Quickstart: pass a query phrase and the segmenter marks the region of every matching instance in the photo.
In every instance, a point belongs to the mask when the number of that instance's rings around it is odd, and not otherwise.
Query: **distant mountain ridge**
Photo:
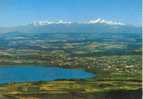
[[[141,27],[134,26],[130,25],[127,25],[121,22],[117,22],[101,19],[99,18],[95,20],[91,20],[82,22],[74,22],[61,20],[49,21],[36,21],[31,24],[26,25],[22,26],[6,28],[0,28],[0,33],[14,32],[14,31],[18,32],[31,33],[107,33],[105,32],[110,33],[140,33],[141,31]]]

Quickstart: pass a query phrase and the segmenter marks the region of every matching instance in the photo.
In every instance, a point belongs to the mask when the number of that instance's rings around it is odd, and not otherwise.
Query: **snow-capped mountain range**
[[[125,25],[125,24],[121,22],[117,22],[109,20],[101,19],[102,18],[98,18],[94,20],[90,20],[82,22],[74,22],[62,20],[58,20],[50,21],[52,20],[48,21],[34,21],[32,24],[35,26],[40,25],[44,25],[57,24],[71,24],[75,23],[80,24],[98,24],[98,23],[102,24],[115,25]]]
[[[141,33],[141,27],[134,26],[132,25],[128,25],[124,23],[116,21],[112,21],[99,18],[94,20],[90,20],[79,22],[73,22],[65,20],[43,21],[34,21],[33,23],[26,25],[22,26],[12,27],[0,28],[0,33],[15,32],[30,33]]]

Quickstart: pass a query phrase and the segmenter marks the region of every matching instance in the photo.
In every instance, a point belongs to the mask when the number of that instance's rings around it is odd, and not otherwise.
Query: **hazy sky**
[[[107,20],[120,21],[124,23],[138,25],[141,23],[141,0],[0,0],[0,26],[13,26],[31,23],[31,22],[36,21],[42,20],[61,19],[65,19],[71,21],[78,21],[87,20],[91,19],[102,18]]]

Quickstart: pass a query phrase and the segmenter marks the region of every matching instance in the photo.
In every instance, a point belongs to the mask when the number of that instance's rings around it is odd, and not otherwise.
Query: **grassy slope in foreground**
[[[127,91],[132,90],[137,90],[141,88],[141,82],[133,81],[82,81],[78,80],[80,81],[69,80],[71,81],[65,80],[61,81],[57,81],[43,82],[20,83],[10,84],[6,84],[0,85],[0,90],[1,94],[10,94],[8,95],[17,94],[32,94],[49,93],[53,94],[64,93],[78,92],[79,93],[88,93],[103,92],[107,92],[121,90]]]

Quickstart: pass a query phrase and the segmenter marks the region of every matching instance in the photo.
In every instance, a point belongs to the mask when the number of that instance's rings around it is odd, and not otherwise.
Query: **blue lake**
[[[41,81],[48,81],[64,79],[83,79],[95,77],[95,74],[87,72],[83,70],[79,69],[67,69],[55,67],[51,67],[37,66],[26,66],[28,65],[24,66],[23,65],[21,66],[1,66],[0,69],[0,83],[7,83],[20,82],[24,82]]]

